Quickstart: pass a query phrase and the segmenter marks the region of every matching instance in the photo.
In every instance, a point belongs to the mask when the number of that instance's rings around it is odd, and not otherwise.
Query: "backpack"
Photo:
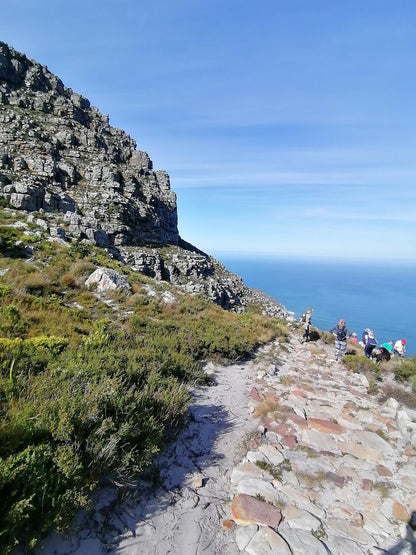
[[[343,341],[346,340],[347,334],[347,330],[345,326],[339,327],[338,325],[337,330],[337,334],[336,336],[339,341]]]

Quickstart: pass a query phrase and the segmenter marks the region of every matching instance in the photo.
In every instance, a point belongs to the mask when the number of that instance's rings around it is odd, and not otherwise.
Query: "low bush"
[[[396,380],[400,382],[408,382],[411,386],[414,392],[416,393],[416,356],[404,359],[400,359],[397,364],[394,364],[393,369]],[[394,357],[394,358],[396,362],[396,357]]]
[[[372,373],[378,375],[380,372],[380,368],[370,359],[364,356],[348,354],[343,358],[343,363],[351,369],[355,373]]]
[[[334,334],[326,331],[323,331],[321,337],[322,341],[326,344],[330,345],[334,345],[335,343],[335,338]]]

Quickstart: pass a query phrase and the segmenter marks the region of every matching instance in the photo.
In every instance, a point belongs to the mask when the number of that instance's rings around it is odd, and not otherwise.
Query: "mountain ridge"
[[[224,308],[243,312],[251,302],[261,303],[267,313],[290,319],[290,313],[276,301],[246,287],[240,277],[230,272],[215,259],[182,239],[179,234],[176,195],[171,189],[169,174],[164,170],[155,170],[147,152],[137,149],[137,144],[127,133],[110,125],[108,116],[102,114],[83,96],[74,92],[45,67],[4,43],[0,41],[0,195],[11,209],[29,219],[41,213],[45,230],[54,240],[69,244],[75,241],[104,248],[116,259],[152,278],[167,281],[192,293],[201,293]]]

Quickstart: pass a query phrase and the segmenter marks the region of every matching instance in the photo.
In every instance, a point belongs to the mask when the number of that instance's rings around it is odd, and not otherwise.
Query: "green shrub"
[[[407,382],[411,385],[414,392],[416,393],[416,356],[408,358],[399,361],[399,363],[394,365],[394,370],[395,378],[400,382]]]
[[[8,337],[13,338],[21,336],[26,334],[28,328],[28,324],[22,317],[18,306],[14,304],[10,304],[0,309],[0,334]]]
[[[5,297],[9,295],[10,295],[11,291],[11,287],[7,285],[1,284],[0,285],[0,297]]]
[[[329,345],[333,345],[335,342],[335,338],[334,334],[326,331],[322,332],[321,338],[324,343]]]
[[[47,444],[30,445],[19,453],[10,456],[6,459],[0,458],[0,512],[1,516],[0,543],[6,553],[23,540],[28,549],[33,549],[41,535],[55,526],[59,532],[67,526],[79,507],[88,507],[88,488],[79,470],[80,466],[78,456],[67,446],[55,451],[52,445]]]
[[[84,258],[88,256],[89,256],[92,251],[92,247],[90,245],[80,242],[73,242],[69,248],[68,252],[69,256],[73,257],[77,257]]]
[[[380,373],[380,368],[371,360],[364,356],[354,355],[346,355],[343,359],[343,363],[349,367],[354,373],[373,373],[377,375]]]
[[[32,338],[23,340],[19,338],[12,339],[0,338],[0,366],[3,376],[9,375],[10,379],[14,377],[35,372],[36,373],[45,369],[49,362],[66,348],[68,344],[68,339],[50,336],[39,336]]]
[[[87,507],[89,491],[103,479],[127,483],[149,465],[166,441],[185,420],[190,399],[185,384],[206,383],[207,378],[201,369],[200,361],[207,358],[237,360],[249,355],[255,347],[276,336],[283,341],[288,336],[284,323],[262,316],[254,307],[241,315],[229,313],[199,297],[182,296],[177,303],[166,306],[159,299],[144,295],[139,285],[149,279],[134,273],[103,251],[82,243],[74,244],[68,249],[43,241],[35,246],[32,262],[3,258],[10,269],[3,277],[0,294],[0,544],[9,552],[18,540],[31,550],[40,537],[53,525],[63,530],[77,509]],[[85,278],[98,264],[123,271],[136,286],[136,294],[126,298],[118,296],[119,311],[115,312],[82,288]],[[126,309],[135,311],[129,319],[125,314]],[[81,311],[74,307],[76,302],[83,306]],[[16,237],[10,232],[11,245]]]

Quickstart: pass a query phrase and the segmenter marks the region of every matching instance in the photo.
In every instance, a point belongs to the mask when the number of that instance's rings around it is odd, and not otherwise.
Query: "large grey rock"
[[[131,288],[125,277],[120,275],[114,270],[106,268],[98,268],[86,279],[85,286],[89,288],[95,287],[98,292],[104,293],[112,290],[119,289],[127,292],[131,292]]]

